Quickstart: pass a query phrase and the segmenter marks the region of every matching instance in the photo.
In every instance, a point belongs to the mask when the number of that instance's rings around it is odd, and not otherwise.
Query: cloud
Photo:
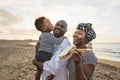
[[[42,0],[24,0],[26,1],[22,0],[0,0],[0,4],[2,4],[0,6],[4,6],[7,5],[17,3],[25,5],[31,5],[35,4],[42,3]]]
[[[40,32],[34,29],[16,29],[12,27],[10,28],[2,28],[0,31],[0,39],[11,39],[9,40],[18,39],[22,40],[27,39],[33,39],[38,40],[39,36],[40,36]]]
[[[9,28],[8,31],[8,33],[18,35],[36,35],[40,34],[40,32],[34,29],[21,29]]]
[[[3,30],[0,30],[0,34],[4,33]]]
[[[36,18],[42,15],[48,17],[52,22],[56,23],[57,20],[64,19],[68,24],[68,31],[66,34],[67,36],[71,36],[72,38],[72,34],[73,34],[78,23],[85,22],[91,22],[96,30],[97,34],[98,32],[98,38],[100,34],[100,37],[104,36],[104,37],[110,34],[113,35],[118,35],[120,34],[116,32],[116,29],[119,30],[119,24],[118,26],[120,19],[120,8],[119,10],[120,4],[120,0],[80,0],[25,0],[27,1],[21,0],[0,0],[0,24],[1,30],[0,28],[0,33],[4,34],[4,33],[10,36],[10,34],[15,35],[16,35],[15,37],[13,35],[13,39],[14,38],[16,37],[20,39],[20,35],[21,36],[28,35],[26,36],[35,35],[33,34],[38,35],[39,33],[36,29],[35,31],[34,22],[35,18]],[[109,29],[110,28],[106,28],[103,26],[110,26],[114,32]],[[19,37],[17,37],[17,35],[19,35]],[[106,33],[105,34],[105,35],[102,34]],[[118,38],[117,36],[116,40]],[[102,29],[105,28],[104,30]],[[22,38],[24,37],[21,37]]]
[[[111,5],[114,6],[120,5],[120,0],[107,0],[110,1]]]
[[[23,20],[23,18],[13,14],[10,12],[3,9],[0,9],[0,25],[1,27],[10,26],[13,24],[18,24],[22,22]]]

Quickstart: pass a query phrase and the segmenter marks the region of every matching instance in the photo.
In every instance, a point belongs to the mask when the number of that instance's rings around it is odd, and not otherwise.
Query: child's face
[[[48,32],[52,31],[53,29],[53,25],[50,21],[49,19],[44,19],[43,23],[44,21],[43,31]]]
[[[67,27],[64,25],[65,24],[60,21],[58,21],[55,25],[53,32],[54,36],[56,37],[60,37],[64,35],[67,30]]]

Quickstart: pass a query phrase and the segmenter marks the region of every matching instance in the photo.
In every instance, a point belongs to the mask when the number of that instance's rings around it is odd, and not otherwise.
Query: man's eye
[[[65,28],[65,26],[63,25],[60,26],[63,28]]]

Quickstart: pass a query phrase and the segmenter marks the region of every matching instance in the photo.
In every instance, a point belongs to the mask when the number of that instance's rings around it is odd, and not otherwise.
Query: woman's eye
[[[80,35],[82,35],[82,33],[77,33]]]

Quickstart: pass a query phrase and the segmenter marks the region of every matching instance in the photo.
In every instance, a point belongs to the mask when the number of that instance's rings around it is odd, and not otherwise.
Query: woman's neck
[[[85,44],[80,44],[82,45],[76,45],[76,48],[79,49],[87,48]]]

